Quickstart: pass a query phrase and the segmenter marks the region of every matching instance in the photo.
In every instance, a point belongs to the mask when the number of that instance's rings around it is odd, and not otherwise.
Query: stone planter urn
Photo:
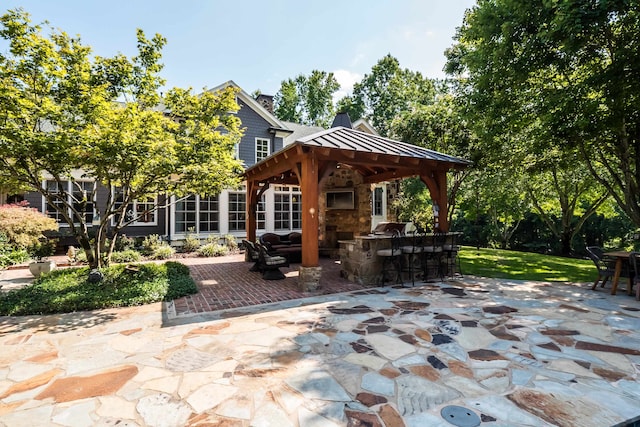
[[[29,264],[29,269],[32,275],[37,278],[43,273],[47,273],[55,269],[56,265],[55,261],[49,260],[45,260],[41,261],[36,261]]]

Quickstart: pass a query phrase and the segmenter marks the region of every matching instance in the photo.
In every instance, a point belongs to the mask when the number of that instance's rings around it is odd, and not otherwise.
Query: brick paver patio
[[[340,266],[337,261],[322,257],[319,262],[323,269],[321,283],[319,289],[313,292],[303,292],[298,289],[298,272],[299,264],[293,264],[288,268],[280,269],[287,277],[282,280],[263,280],[260,273],[248,271],[253,264],[244,261],[244,253],[215,258],[187,258],[180,261],[189,266],[192,276],[197,283],[200,293],[174,300],[175,310],[177,315],[200,313],[258,305],[298,299],[321,295],[332,294],[360,290],[364,287],[355,283],[350,282],[340,276]]]

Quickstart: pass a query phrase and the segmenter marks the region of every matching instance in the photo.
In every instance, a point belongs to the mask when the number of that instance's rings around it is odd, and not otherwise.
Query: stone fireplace
[[[357,173],[347,168],[339,167],[327,180],[321,191],[319,202],[319,221],[320,225],[319,236],[319,247],[327,254],[333,257],[338,255],[338,240],[350,240],[355,236],[368,234],[371,229],[371,185],[363,183],[362,177]],[[353,192],[353,206],[346,208],[332,208],[327,206],[327,194],[334,191],[342,191]]]

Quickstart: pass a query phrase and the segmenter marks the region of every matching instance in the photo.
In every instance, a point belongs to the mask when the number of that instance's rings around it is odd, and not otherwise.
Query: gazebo
[[[364,183],[375,183],[416,176],[424,182],[435,205],[439,207],[438,220],[441,231],[448,231],[449,227],[447,216],[447,171],[460,170],[470,165],[470,161],[406,143],[344,127],[335,127],[299,139],[246,170],[243,175],[247,184],[246,225],[247,239],[254,242],[256,238],[256,209],[262,194],[271,185],[299,185],[302,193],[302,260],[299,279],[301,283],[318,282],[320,275],[318,242],[319,230],[319,198],[325,182],[339,167],[350,168],[362,176]]]

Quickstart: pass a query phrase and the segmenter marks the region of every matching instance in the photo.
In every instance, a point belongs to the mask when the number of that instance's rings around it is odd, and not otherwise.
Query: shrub
[[[155,249],[151,255],[152,258],[158,260],[163,260],[171,258],[175,253],[175,249],[170,246],[166,244],[163,244]]]
[[[0,233],[0,269],[4,268],[8,266],[21,263],[27,261],[30,257],[29,253],[24,249],[18,248],[13,245],[9,243],[8,238],[4,234]]]
[[[213,234],[206,237],[206,244],[219,244],[220,242],[220,236],[215,234]]]
[[[227,246],[230,251],[235,251],[238,249],[238,245],[237,240],[235,236],[230,234],[226,234],[228,235],[225,235],[225,241]]]
[[[227,255],[229,251],[227,246],[221,245],[217,243],[209,243],[204,245],[199,248],[197,252],[199,256],[204,257],[209,257],[222,256]]]
[[[145,255],[153,255],[157,249],[164,245],[164,243],[159,235],[155,234],[152,234],[145,237],[142,242],[142,250]]]
[[[15,205],[0,205],[0,233],[4,234],[10,243],[19,248],[27,249],[38,244],[39,239],[43,237],[43,232],[48,231],[58,231],[58,224],[54,219],[47,216],[36,209],[14,204]]]
[[[125,234],[117,235],[116,241],[114,247],[114,251],[123,252],[134,249],[136,244],[135,239],[129,237]]]
[[[45,238],[40,239],[37,243],[30,247],[28,251],[30,253],[31,257],[37,260],[41,260],[46,258],[54,254],[56,245],[56,239],[50,239],[48,240]]]
[[[87,263],[87,257],[85,251],[81,248],[79,248],[76,253],[75,260],[76,262],[81,263]]]
[[[188,232],[186,233],[182,248],[183,252],[191,253],[197,251],[200,247],[200,241],[197,235],[190,234],[193,232],[193,228],[190,228]]]
[[[131,249],[123,251],[114,251],[111,255],[111,261],[115,263],[124,263],[135,262],[140,261],[141,257],[141,253]]]
[[[63,313],[84,310],[93,310],[114,307],[132,306],[174,299],[198,292],[197,288],[186,266],[175,262],[167,262],[163,264],[139,264],[135,270],[125,269],[125,265],[116,265],[103,269],[104,280],[95,284],[88,281],[89,267],[61,269],[39,277],[30,285],[0,294],[0,315],[18,315]]]

